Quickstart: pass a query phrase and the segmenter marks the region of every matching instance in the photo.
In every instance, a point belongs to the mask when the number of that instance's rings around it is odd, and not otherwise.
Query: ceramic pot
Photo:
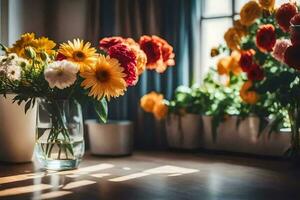
[[[238,152],[261,155],[278,156],[283,156],[285,152],[289,146],[289,142],[290,132],[278,132],[268,135],[267,128],[258,138],[259,126],[259,118],[255,116],[250,116],[240,121],[238,128],[237,125],[238,116],[231,116],[227,117],[225,121],[221,123],[217,129],[217,137],[214,143],[212,139],[211,122],[212,117],[208,116],[203,116],[204,128],[204,132],[202,148],[203,147],[208,149],[235,152]]]
[[[29,109],[25,115],[24,108],[24,104],[19,105],[16,103],[12,103],[12,99],[16,96],[9,93],[5,99],[2,95],[0,98],[0,154],[0,161],[17,163],[22,162],[30,162],[32,159],[35,143],[35,135],[36,113],[36,107]]]
[[[196,149],[200,147],[202,131],[202,119],[201,115],[192,114],[188,114],[181,116],[173,114],[170,114],[167,119],[166,122],[167,141],[170,148],[183,149]]]
[[[95,120],[86,120],[85,122],[89,138],[90,148],[91,153],[95,155],[110,156],[116,156],[131,155],[133,148],[133,123],[130,121],[110,121],[104,124],[99,123]]]

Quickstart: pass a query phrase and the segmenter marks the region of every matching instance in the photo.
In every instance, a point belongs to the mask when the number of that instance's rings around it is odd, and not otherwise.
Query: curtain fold
[[[195,76],[200,76],[200,74],[194,75],[194,68],[200,67],[199,58],[200,54],[199,47],[199,33],[200,23],[198,19],[200,2],[199,0],[102,0],[90,0],[88,5],[87,38],[95,43],[93,45],[98,45],[99,38],[117,35],[125,37],[131,37],[137,40],[141,35],[158,35],[165,39],[174,47],[176,66],[171,67],[163,74],[158,74],[153,71],[146,71],[140,78],[136,87],[129,88],[125,96],[109,102],[109,119],[118,120],[131,120],[135,122],[135,145],[139,148],[164,148],[166,145],[163,122],[155,121],[151,115],[142,111],[139,106],[139,98],[150,91],[155,91],[163,93],[167,99],[172,97],[173,92],[178,85],[190,85],[193,81]],[[90,117],[96,117],[90,113],[89,113]]]

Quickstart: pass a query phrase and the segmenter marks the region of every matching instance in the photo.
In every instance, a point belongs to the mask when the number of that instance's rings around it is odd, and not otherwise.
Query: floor
[[[152,199],[175,200],[193,199],[232,200],[236,199],[241,200],[247,199],[264,200],[300,199],[300,168],[286,161],[251,158],[246,158],[239,156],[229,156],[200,153],[156,152],[136,152],[132,156],[112,158],[95,157],[87,154],[78,170],[58,172],[50,171],[41,171],[34,163],[14,165],[0,164],[0,199],[10,200],[15,199],[21,200],[36,199],[91,200],[95,199],[108,200],[129,200],[134,199],[148,200]]]

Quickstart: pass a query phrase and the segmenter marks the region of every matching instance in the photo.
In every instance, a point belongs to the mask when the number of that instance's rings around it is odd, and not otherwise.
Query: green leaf
[[[32,99],[31,99],[27,101],[25,105],[25,115],[31,106]]]
[[[107,102],[105,98],[104,98],[100,101],[93,101],[93,103],[95,111],[99,118],[99,121],[105,123],[107,122],[108,110]]]

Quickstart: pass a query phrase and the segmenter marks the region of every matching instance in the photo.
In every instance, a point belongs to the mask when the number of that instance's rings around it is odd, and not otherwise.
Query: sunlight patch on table
[[[83,181],[78,181],[69,183],[62,188],[67,190],[76,188],[85,186],[90,185],[96,183],[95,181],[85,180],[81,180]]]
[[[6,189],[0,191],[0,197],[9,196],[18,195],[27,193],[31,193],[34,192],[49,189],[53,187],[50,185],[44,184],[40,184],[38,185],[33,185],[27,186],[17,187]]]
[[[155,168],[149,169],[139,173],[130,174],[125,176],[117,177],[118,178],[109,179],[109,181],[116,182],[120,182],[130,180],[147,176],[157,174],[166,174],[169,176],[178,176],[186,174],[195,173],[199,171],[200,170],[194,169],[186,168],[168,165],[164,166],[162,166]]]

